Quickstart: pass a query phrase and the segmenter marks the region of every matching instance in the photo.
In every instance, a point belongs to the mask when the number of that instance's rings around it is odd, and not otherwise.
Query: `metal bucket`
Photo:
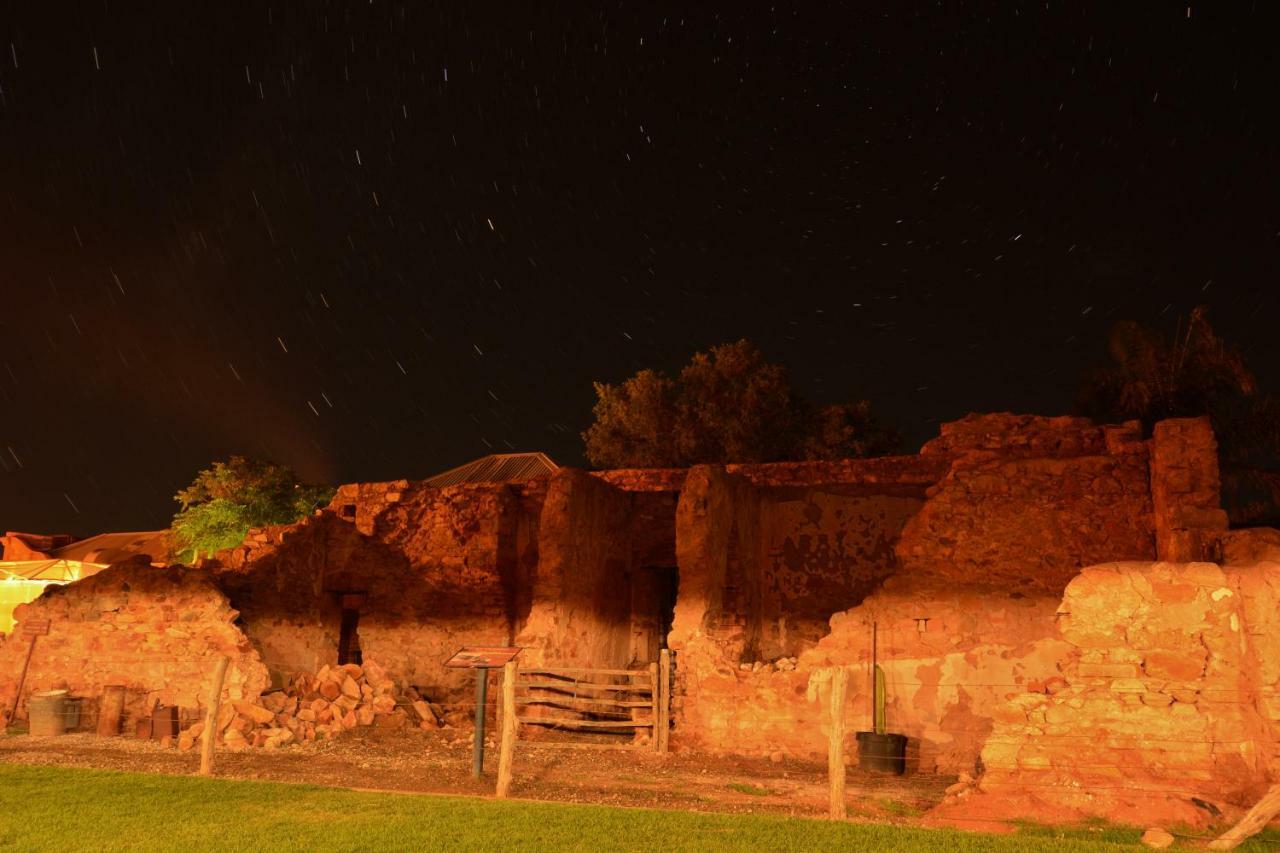
[[[65,707],[68,690],[54,690],[34,693],[30,697],[28,703],[29,725],[29,734],[33,736],[55,736],[64,734],[66,729]]]
[[[863,770],[901,775],[905,772],[905,755],[908,738],[904,734],[860,731],[855,734],[859,748],[859,767]]]

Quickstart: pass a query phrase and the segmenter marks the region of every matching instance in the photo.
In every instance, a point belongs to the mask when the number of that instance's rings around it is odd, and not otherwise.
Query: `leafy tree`
[[[597,382],[593,424],[583,433],[588,459],[597,467],[681,467],[701,463],[756,462],[804,459],[829,459],[889,453],[898,445],[897,435],[877,422],[865,400],[815,408],[792,390],[785,368],[767,361],[755,346],[744,339],[697,353],[674,380],[657,370],[645,369],[618,385]]]
[[[801,456],[806,459],[821,460],[871,457],[892,452],[900,446],[900,438],[895,430],[879,422],[871,412],[869,401],[861,400],[853,402],[829,405],[821,408],[811,415],[809,431],[803,442]]]
[[[793,393],[785,369],[779,365],[769,363],[754,345],[744,339],[734,343],[712,347],[709,353],[696,353],[680,373],[675,416],[677,450],[680,458],[690,465],[699,462],[754,462],[794,458],[800,424],[800,406]]]
[[[679,458],[673,426],[677,402],[675,382],[657,371],[645,369],[618,385],[594,383],[597,399],[594,409],[595,421],[583,435],[589,460],[599,467],[670,467],[676,465]]]
[[[292,470],[281,465],[233,456],[224,462],[220,461],[199,472],[188,487],[178,492],[175,498],[181,508],[174,518],[170,530],[173,551],[179,560],[189,563],[199,556],[239,545],[250,528],[294,522],[331,500],[333,488],[302,484]]]

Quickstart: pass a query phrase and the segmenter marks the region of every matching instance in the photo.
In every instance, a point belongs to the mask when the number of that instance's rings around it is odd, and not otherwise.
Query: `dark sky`
[[[618,381],[644,365],[674,369],[699,348],[745,336],[790,368],[797,388],[818,402],[865,396],[917,446],[944,421],[974,410],[1067,413],[1082,373],[1103,358],[1106,329],[1121,317],[1168,325],[1203,301],[1223,335],[1243,345],[1265,386],[1280,387],[1280,156],[1276,143],[1276,74],[1270,17],[1243,4],[1074,2],[731,4],[719,15],[685,5],[308,2],[293,4],[10,4],[0,27],[0,529],[90,533],[166,525],[175,491],[211,460],[236,452],[277,459],[322,482],[422,477],[491,451],[539,449],[577,465],[596,380]]]

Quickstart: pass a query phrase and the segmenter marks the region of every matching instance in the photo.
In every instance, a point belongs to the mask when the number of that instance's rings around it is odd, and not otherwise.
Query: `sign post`
[[[478,646],[469,646],[461,649],[445,662],[446,667],[475,669],[477,674],[475,724],[472,775],[476,778],[481,778],[483,771],[485,729],[485,712],[487,700],[488,671],[492,668],[500,668],[514,659],[520,652],[520,647]]]

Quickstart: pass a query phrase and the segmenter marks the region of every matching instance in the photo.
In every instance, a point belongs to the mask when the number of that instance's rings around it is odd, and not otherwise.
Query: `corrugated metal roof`
[[[480,458],[427,479],[424,484],[435,489],[462,483],[501,482],[519,482],[551,474],[560,467],[542,452],[525,453],[493,454]]]
[[[79,560],[109,564],[125,560],[136,555],[148,555],[153,562],[163,560],[167,551],[165,537],[169,531],[155,531],[107,533],[95,535],[49,552],[50,557],[61,559]]]

